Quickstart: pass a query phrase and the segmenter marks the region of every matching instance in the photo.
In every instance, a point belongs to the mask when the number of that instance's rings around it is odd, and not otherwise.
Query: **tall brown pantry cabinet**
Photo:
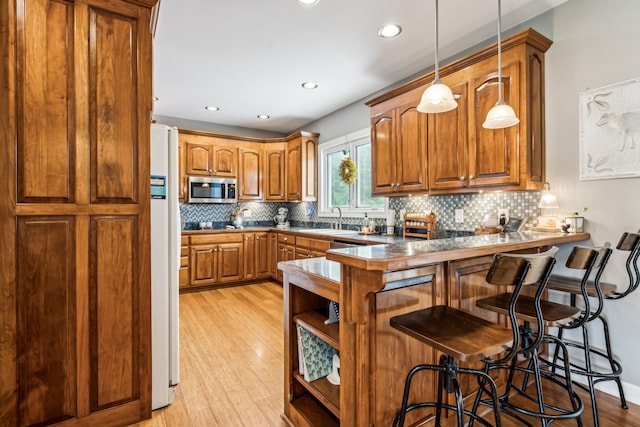
[[[7,0],[0,2],[0,412],[0,426],[91,425],[125,425],[150,416],[150,368],[149,126],[151,109],[152,37],[150,29],[151,11],[157,0]]]

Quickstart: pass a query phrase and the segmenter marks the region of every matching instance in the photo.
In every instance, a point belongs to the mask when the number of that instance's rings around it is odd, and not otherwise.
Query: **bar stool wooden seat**
[[[498,253],[494,258],[485,280],[490,284],[515,286],[510,307],[510,327],[492,323],[471,314],[446,306],[435,306],[391,318],[390,322],[391,326],[443,353],[438,364],[421,364],[413,367],[408,374],[405,383],[402,405],[393,423],[394,427],[403,427],[408,412],[427,407],[435,408],[435,425],[440,427],[442,408],[456,411],[458,427],[463,426],[465,416],[486,426],[492,425],[486,420],[478,416],[474,412],[464,409],[463,398],[458,376],[462,374],[476,376],[483,387],[477,393],[486,392],[489,396],[488,400],[494,408],[499,408],[498,393],[494,380],[487,374],[487,370],[469,369],[458,366],[458,361],[466,362],[484,360],[488,363],[506,363],[516,354],[519,337],[515,312],[515,306],[525,277],[531,265],[527,259]],[[408,403],[412,379],[418,373],[423,371],[438,372],[438,383],[437,400],[433,402]],[[456,405],[451,405],[443,402],[443,392],[454,393]],[[493,413],[496,427],[501,425],[500,411],[496,409]]]
[[[551,326],[558,326],[579,321],[581,311],[577,307],[548,301],[542,299],[549,275],[534,275],[530,273],[524,282],[528,284],[537,284],[535,296],[521,295],[516,305],[516,318],[523,322],[519,327],[521,347],[517,353],[527,359],[526,365],[519,364],[517,358],[513,358],[508,368],[509,372],[505,394],[500,399],[503,411],[526,425],[533,425],[528,421],[528,417],[537,418],[544,427],[555,420],[564,419],[576,419],[578,426],[583,425],[580,416],[584,407],[579,397],[573,388],[567,347],[557,338],[544,333],[545,329]],[[574,248],[569,265],[584,269],[583,276],[588,277],[598,255],[598,250],[587,248]],[[507,302],[511,297],[510,292],[476,301],[478,307],[501,314],[507,314],[509,309]],[[540,355],[540,349],[550,344],[554,344],[565,361],[561,368],[563,373],[556,373],[554,367],[548,369]],[[567,393],[567,401],[552,405],[544,400],[543,384],[551,382],[565,389]],[[533,405],[513,404],[512,391],[529,400]],[[538,256],[554,257],[559,249],[555,247]],[[531,375],[535,386],[535,394],[527,392]],[[517,372],[523,374],[521,386],[515,383]],[[477,396],[475,406],[480,403],[487,404]],[[490,370],[504,368],[504,366],[491,366]]]
[[[594,426],[599,426],[598,413],[595,389],[597,383],[605,381],[615,381],[618,389],[622,408],[628,409],[621,381],[622,366],[613,356],[607,319],[602,314],[604,300],[614,300],[623,298],[637,289],[640,283],[638,260],[640,256],[640,234],[624,232],[615,248],[629,253],[626,260],[626,269],[629,280],[625,290],[619,291],[615,284],[604,283],[599,280],[610,257],[604,255],[599,260],[595,277],[584,285],[585,293],[582,289],[583,283],[575,278],[556,275],[551,275],[548,284],[548,288],[570,294],[572,307],[582,305],[581,315],[586,321],[580,324],[572,323],[559,327],[558,336],[569,347],[577,348],[583,351],[584,357],[584,362],[579,363],[572,361],[571,365],[572,373],[584,376],[587,380],[587,387],[577,383],[577,385],[589,392],[592,407]],[[598,318],[602,327],[605,344],[605,349],[601,350],[590,345],[589,332],[587,324]],[[582,328],[582,342],[577,342],[564,339],[563,334],[566,329]],[[605,361],[609,369],[597,370],[595,366],[603,366],[597,361]],[[553,364],[557,364],[562,358],[559,354],[554,354]],[[584,304],[585,299],[592,299],[588,305]]]

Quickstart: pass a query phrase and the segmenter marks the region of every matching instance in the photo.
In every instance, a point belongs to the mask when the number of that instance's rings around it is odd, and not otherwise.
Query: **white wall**
[[[558,197],[561,207],[568,211],[587,207],[587,231],[591,234],[593,244],[600,245],[610,241],[614,247],[623,231],[636,232],[640,227],[640,178],[582,181],[578,180],[578,92],[608,85],[640,76],[640,56],[638,52],[640,4],[637,0],[571,0],[530,23],[535,29],[537,23],[551,24],[552,34],[545,34],[554,41],[546,56],[546,118],[547,178]],[[614,352],[623,363],[623,377],[629,397],[638,402],[639,396],[632,395],[636,386],[640,386],[640,366],[636,362],[640,349],[640,317],[636,311],[640,306],[640,291],[620,301],[606,301],[605,313],[610,323]],[[625,257],[620,253],[615,253],[605,273],[606,281],[623,284],[628,282],[623,265]],[[640,150],[638,143],[635,149]]]

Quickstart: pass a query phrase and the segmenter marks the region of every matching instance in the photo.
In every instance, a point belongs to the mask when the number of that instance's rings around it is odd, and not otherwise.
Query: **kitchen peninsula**
[[[590,236],[586,233],[571,234],[522,232],[472,236],[384,245],[354,247],[327,251],[326,257],[282,262],[278,266],[284,273],[285,362],[284,417],[293,426],[390,426],[400,404],[405,376],[411,367],[420,363],[437,363],[438,356],[433,349],[391,328],[389,322],[390,317],[439,304],[446,304],[496,322],[506,322],[496,315],[475,307],[475,300],[503,291],[486,284],[484,278],[495,252],[537,252],[549,246],[587,240]],[[340,386],[331,385],[325,377],[308,383],[299,372],[297,325],[302,326],[340,352]],[[429,375],[414,379],[414,399],[430,399],[435,396],[436,384]],[[338,301],[340,309],[339,324],[325,325],[328,301]]]

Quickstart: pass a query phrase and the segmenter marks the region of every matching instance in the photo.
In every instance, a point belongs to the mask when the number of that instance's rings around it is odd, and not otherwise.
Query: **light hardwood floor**
[[[153,412],[152,419],[133,425],[137,427],[287,427],[280,417],[283,406],[283,320],[282,285],[270,282],[180,295],[180,347],[181,353],[180,380],[174,404]],[[619,408],[619,399],[599,392],[600,427],[619,426],[640,426],[640,407],[632,404],[627,412]],[[586,408],[582,418],[585,427],[592,426],[588,396],[581,392]],[[576,421],[558,421],[553,426],[576,426]],[[504,417],[503,426],[510,427],[520,425]]]

